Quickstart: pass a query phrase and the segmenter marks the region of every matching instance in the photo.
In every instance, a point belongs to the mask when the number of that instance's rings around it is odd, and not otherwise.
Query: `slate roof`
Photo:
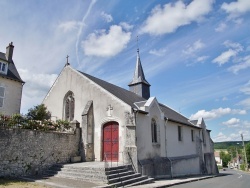
[[[17,81],[22,82],[20,83],[25,83],[21,78],[17,70],[13,61],[9,62],[8,61],[6,58],[5,53],[0,52],[0,60],[4,60],[4,61],[8,62],[8,68],[7,75],[0,73],[0,76],[11,79]]]
[[[148,99],[143,98],[132,92],[112,84],[98,78],[92,76],[88,74],[78,71],[79,72],[97,84],[109,92],[129,105],[133,108],[137,108],[134,103],[136,102],[145,101]],[[191,123],[189,122],[188,118],[187,118],[170,108],[162,104],[159,104],[161,109],[165,115],[168,119],[168,120],[193,127],[198,128]]]
[[[129,86],[134,85],[138,83],[143,83],[150,86],[150,85],[145,78],[145,77],[141,63],[139,53],[139,48],[137,51],[137,59],[136,66],[133,79],[129,84]]]

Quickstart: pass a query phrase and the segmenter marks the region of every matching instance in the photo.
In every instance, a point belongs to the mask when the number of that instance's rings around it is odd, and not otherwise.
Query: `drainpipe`
[[[167,128],[168,118],[165,118],[165,152],[167,157],[167,132],[166,134]]]

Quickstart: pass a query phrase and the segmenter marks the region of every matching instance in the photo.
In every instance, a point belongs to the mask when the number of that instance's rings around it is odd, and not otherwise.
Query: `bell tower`
[[[133,79],[129,84],[129,90],[146,99],[149,99],[150,97],[150,85],[145,78],[143,70],[140,59],[139,50],[138,48],[137,51],[137,60],[134,75]]]

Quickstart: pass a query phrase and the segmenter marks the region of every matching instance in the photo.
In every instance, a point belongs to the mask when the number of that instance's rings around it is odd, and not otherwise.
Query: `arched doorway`
[[[112,161],[118,161],[119,151],[119,124],[116,122],[109,122],[103,125],[103,141],[102,139],[103,146],[103,151],[102,156],[103,154],[103,160]]]

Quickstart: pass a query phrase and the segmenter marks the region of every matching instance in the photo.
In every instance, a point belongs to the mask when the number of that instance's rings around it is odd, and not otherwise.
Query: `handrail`
[[[133,161],[129,152],[127,152],[131,163],[133,168],[136,173],[137,171],[134,165]]]
[[[144,170],[143,166],[139,160],[138,161],[139,166],[140,165],[141,169],[141,173],[143,176],[143,170]]]

